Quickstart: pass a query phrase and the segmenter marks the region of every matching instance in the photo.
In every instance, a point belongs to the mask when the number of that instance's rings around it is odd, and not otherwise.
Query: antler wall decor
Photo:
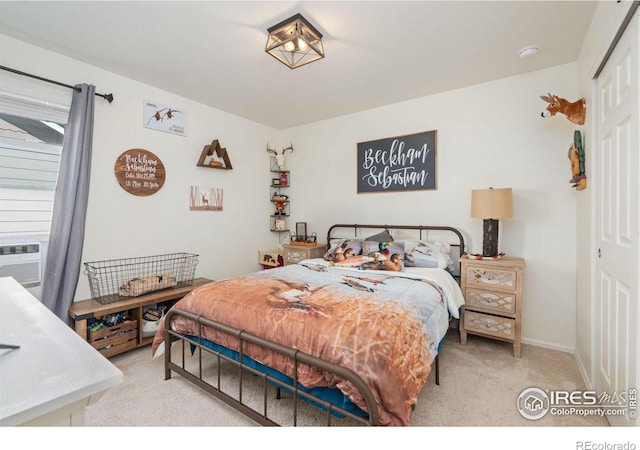
[[[276,162],[281,170],[285,170],[285,151],[289,151],[293,152],[293,147],[291,143],[289,147],[287,147],[282,149],[282,150],[279,154],[277,150],[276,150],[269,147],[269,144],[267,144],[267,150],[269,153],[273,153],[275,156]]]

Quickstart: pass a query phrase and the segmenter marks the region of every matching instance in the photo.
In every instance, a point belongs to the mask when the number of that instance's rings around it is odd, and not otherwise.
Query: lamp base
[[[483,256],[488,257],[494,257],[498,256],[498,237],[499,221],[496,219],[483,219]]]

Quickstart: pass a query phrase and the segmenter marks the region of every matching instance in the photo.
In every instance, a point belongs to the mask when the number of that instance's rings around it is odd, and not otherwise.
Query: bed
[[[197,288],[173,306],[166,315],[152,345],[153,356],[165,355],[165,380],[177,373],[262,425],[281,425],[270,416],[271,409],[284,392],[292,398],[292,425],[296,426],[300,400],[324,412],[327,426],[344,420],[366,425],[408,425],[418,396],[434,365],[438,376],[438,355],[451,320],[459,318],[459,311],[464,301],[458,285],[459,257],[464,253],[464,238],[456,228],[435,226],[337,224],[330,227],[327,234],[327,252],[325,257],[218,281]],[[243,398],[243,383],[260,381],[262,402],[249,405]],[[230,392],[222,388],[220,369],[232,365],[239,385]],[[391,269],[379,264],[402,252],[402,271]],[[217,376],[206,378],[204,364],[217,366]],[[172,357],[172,349],[178,346],[181,350],[179,358]],[[347,246],[350,250],[346,257],[341,253]],[[198,363],[187,364],[190,357]]]

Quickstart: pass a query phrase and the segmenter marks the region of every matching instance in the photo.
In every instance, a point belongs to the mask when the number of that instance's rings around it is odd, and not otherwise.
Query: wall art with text
[[[357,193],[427,190],[436,190],[436,142],[437,132],[435,130],[408,135],[357,143]]]

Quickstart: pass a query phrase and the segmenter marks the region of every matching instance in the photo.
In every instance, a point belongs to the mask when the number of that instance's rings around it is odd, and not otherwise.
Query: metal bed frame
[[[378,409],[374,396],[362,378],[353,371],[292,348],[287,347],[210,319],[173,307],[165,316],[163,332],[165,341],[165,380],[171,379],[172,371],[219,399],[259,424],[267,426],[280,426],[268,415],[269,403],[268,388],[270,384],[276,387],[276,400],[280,399],[281,389],[290,392],[293,398],[292,414],[293,426],[298,426],[299,400],[306,400],[320,406],[326,413],[326,425],[331,426],[334,419],[341,416],[354,420],[358,424],[372,426],[379,425]],[[365,401],[368,417],[361,417],[299,388],[298,377],[298,368],[300,364],[314,367],[349,381],[357,388]],[[251,364],[247,364],[244,349],[249,345],[255,345],[286,356],[293,362],[293,384],[287,383],[269,374],[254,368]],[[457,237],[459,248],[459,255],[464,254],[464,238],[456,228],[441,226],[374,225],[339,224],[330,227],[327,234],[327,246],[334,238],[345,237],[357,237],[358,230],[414,230],[419,232],[419,240],[424,238],[423,232],[436,231],[452,232]],[[202,336],[204,327],[208,327],[227,334],[237,340],[237,357],[222,353],[204,344]],[[245,402],[243,396],[246,374],[255,375],[262,383],[262,404],[260,408],[255,408]],[[169,327],[173,316],[185,316],[198,324],[198,336],[187,337],[174,332]],[[230,363],[238,372],[238,388],[236,394],[225,392],[221,385],[221,362]],[[212,355],[217,363],[217,371],[214,383],[203,375],[203,353]],[[198,358],[196,369],[187,368],[185,356],[191,348]],[[182,355],[180,361],[173,361],[172,356],[173,340],[181,343]],[[439,385],[439,354],[435,359],[435,382]],[[337,229],[352,229],[354,234],[347,236],[338,236]]]
[[[182,344],[182,358],[179,365],[171,359],[171,345],[166,345],[165,358],[165,380],[170,379],[172,370],[258,423],[267,426],[278,426],[279,424],[268,417],[268,397],[267,393],[268,383],[274,384],[278,390],[277,400],[279,397],[281,388],[291,392],[293,396],[293,425],[298,426],[298,400],[305,399],[318,403],[326,409],[327,425],[331,426],[333,413],[341,414],[365,425],[378,425],[378,409],[373,395],[361,377],[350,370],[292,348],[288,348],[246,332],[174,307],[166,316],[164,324],[168,324],[174,315],[180,315],[195,321],[199,326],[199,332],[195,341],[176,333],[165,326],[165,342],[170,342],[169,338],[178,339]],[[353,383],[358,389],[365,400],[368,412],[368,418],[363,418],[298,388],[298,364],[306,364],[337,375]],[[288,384],[245,363],[245,355],[242,349],[248,344],[256,345],[289,357],[294,363],[293,385]],[[236,338],[239,346],[238,352],[243,358],[233,358],[206,346],[202,342],[202,327],[209,327],[227,334]],[[262,382],[263,405],[260,412],[243,401],[243,390],[245,371],[260,378]],[[239,379],[237,395],[232,395],[221,388],[220,369],[222,360],[237,367]],[[215,385],[203,378],[202,352],[206,352],[214,356],[217,361],[217,373]],[[197,375],[185,367],[186,344],[195,346],[198,354]]]

